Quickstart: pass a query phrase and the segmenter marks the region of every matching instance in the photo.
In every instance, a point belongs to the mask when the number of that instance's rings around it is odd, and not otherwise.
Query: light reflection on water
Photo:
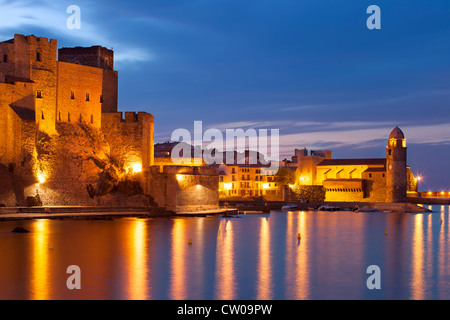
[[[193,299],[215,299],[222,300],[245,299],[450,299],[449,232],[449,206],[433,206],[434,213],[417,214],[330,212],[274,212],[269,215],[248,215],[230,219],[219,217],[163,219],[119,219],[112,221],[54,221],[46,220],[0,223],[0,299]],[[66,288],[67,267],[74,264],[80,266],[82,287],[81,291],[71,291]],[[381,267],[381,290],[370,290],[366,288],[367,268],[370,264]],[[30,230],[30,234],[13,234],[9,232],[16,226],[22,226]]]

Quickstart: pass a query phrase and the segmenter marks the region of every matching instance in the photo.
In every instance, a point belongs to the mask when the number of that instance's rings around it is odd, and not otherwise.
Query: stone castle
[[[167,207],[174,211],[192,207],[209,209],[218,207],[217,189],[202,203],[191,204],[183,194],[191,194],[188,189],[170,185],[167,181],[175,179],[178,171],[185,172],[185,168],[174,168],[164,171],[163,167],[153,167],[154,163],[154,116],[148,113],[118,112],[118,72],[114,70],[114,51],[99,46],[57,49],[57,40],[34,36],[15,35],[13,39],[0,43],[0,166],[0,205],[15,206],[38,194],[45,206],[60,205],[123,206],[156,205]],[[217,173],[204,169],[186,173],[205,177],[205,184],[218,183]],[[159,199],[159,203],[154,203],[155,198]],[[198,189],[197,183],[192,190]]]

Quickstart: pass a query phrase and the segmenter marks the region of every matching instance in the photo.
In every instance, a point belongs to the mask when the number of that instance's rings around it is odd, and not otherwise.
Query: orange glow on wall
[[[231,190],[232,188],[232,183],[224,183],[223,185],[226,190]]]
[[[45,183],[46,179],[46,175],[42,172],[38,172],[40,173],[37,173],[37,178],[39,182],[39,184],[41,184]]]
[[[138,173],[142,172],[142,165],[138,163],[139,164],[134,164],[132,168],[134,173]]]

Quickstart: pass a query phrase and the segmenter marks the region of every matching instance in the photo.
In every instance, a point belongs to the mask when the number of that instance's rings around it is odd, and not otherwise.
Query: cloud
[[[276,129],[281,127],[293,125],[291,121],[238,121],[236,122],[219,123],[208,126],[208,128],[212,128],[220,130],[233,129],[231,130],[242,129]]]
[[[25,0],[16,0],[12,1],[0,0],[0,37],[6,40],[12,38],[13,33],[22,33],[29,30],[48,30],[50,34],[55,34],[59,39],[64,38],[70,42],[87,46],[96,45],[101,45],[109,48],[113,46],[115,51],[115,60],[121,63],[125,63],[146,61],[154,59],[154,55],[150,54],[147,50],[141,47],[136,47],[125,44],[119,41],[109,33],[110,28],[102,27],[100,23],[92,24],[86,17],[85,12],[94,13],[98,10],[94,7],[91,2],[85,2],[79,4],[81,11],[81,29],[71,29],[67,28],[67,19],[72,15],[67,13],[68,2],[64,2],[48,0],[35,1]],[[35,34],[37,37],[42,35]]]
[[[296,132],[280,135],[280,144],[285,152],[298,148],[337,148],[350,146],[359,148],[364,147],[373,147],[387,140],[390,132],[393,126],[384,126],[376,128],[338,130],[331,130],[327,127],[323,126],[324,130],[304,132],[300,133]],[[450,144],[450,123],[444,123],[433,125],[410,125],[400,126],[405,135],[408,144]],[[362,124],[358,122],[353,123],[349,122],[347,126],[358,125]]]

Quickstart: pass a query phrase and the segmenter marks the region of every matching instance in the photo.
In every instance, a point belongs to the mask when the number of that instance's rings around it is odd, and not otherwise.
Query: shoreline
[[[219,208],[216,210],[212,210],[193,212],[180,212],[176,213],[172,211],[168,211],[163,208],[145,207],[91,207],[85,207],[79,206],[75,207],[67,206],[60,206],[56,207],[0,207],[0,222],[19,221],[47,219],[54,220],[110,220],[124,218],[138,218],[142,219],[153,218],[166,218],[189,217],[202,217],[227,214],[237,214],[237,210],[231,209]]]
[[[142,219],[151,218],[166,218],[189,217],[203,217],[228,214],[235,215],[239,211],[230,204],[227,208],[221,207],[217,210],[213,210],[194,212],[182,212],[176,213],[172,211],[167,211],[163,208],[147,207],[93,207],[71,206],[47,207],[0,207],[0,222],[35,220],[45,219],[58,220],[110,220],[122,218],[138,218]],[[421,206],[410,203],[403,204],[373,203],[348,203],[326,202],[324,203],[312,203],[300,205],[297,210],[304,211],[314,211],[307,208],[316,205],[321,205],[325,204],[338,206],[342,209],[347,209],[359,205],[374,206],[380,209],[379,212],[384,213],[428,213],[433,211]],[[279,211],[282,207],[278,208],[280,203],[269,205],[270,211]],[[289,204],[288,201],[283,204]]]

